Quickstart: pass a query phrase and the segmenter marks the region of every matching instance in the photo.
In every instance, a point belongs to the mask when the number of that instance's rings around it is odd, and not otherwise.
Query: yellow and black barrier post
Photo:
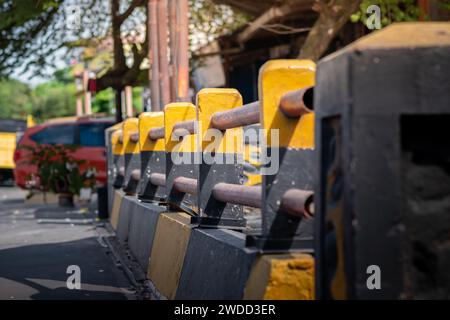
[[[157,183],[155,177],[161,176],[165,177],[166,171],[165,142],[164,135],[157,136],[153,133],[164,127],[164,112],[144,112],[139,117],[139,140],[141,156],[141,180],[138,189],[138,196],[140,200],[165,203],[167,198],[166,193],[165,181],[163,178],[162,183]]]
[[[192,218],[192,223],[205,227],[234,228],[245,228],[245,222],[242,205],[218,201],[213,195],[214,187],[220,183],[225,183],[239,185],[243,183],[243,131],[242,127],[231,128],[223,131],[214,128],[210,122],[214,114],[242,106],[242,97],[236,89],[202,89],[197,95],[197,102],[199,141],[201,160],[199,167],[198,194],[199,214]]]
[[[312,94],[315,78],[315,63],[309,60],[273,60],[266,63],[260,70],[259,80],[261,141],[261,149],[262,199],[261,203],[262,223],[262,235],[247,236],[247,245],[251,247],[255,246],[262,251],[286,251],[291,250],[311,252],[313,248],[313,209],[312,198],[314,183],[313,177],[314,145],[314,115],[312,111]]]
[[[192,103],[179,102],[175,103],[171,103],[165,106],[165,123],[164,128],[166,160],[166,174],[165,179],[167,198],[169,206],[181,209],[191,214],[198,214],[198,208],[197,193],[198,169],[199,159],[197,133],[194,132],[196,121],[196,108]],[[192,128],[187,129],[181,124],[190,123]],[[162,180],[164,177],[159,178],[157,175],[154,180]]]
[[[123,142],[122,129],[118,129],[112,133],[111,138],[112,151],[113,161],[113,186],[116,190],[122,187],[124,182],[124,147]]]
[[[124,160],[124,178],[123,189],[126,194],[131,195],[135,194],[140,178],[140,152],[138,140],[136,136],[138,133],[138,118],[127,118],[123,123],[123,138]]]

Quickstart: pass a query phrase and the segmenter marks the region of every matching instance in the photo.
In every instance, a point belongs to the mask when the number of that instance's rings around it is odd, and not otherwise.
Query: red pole
[[[177,50],[178,32],[179,32],[177,24],[177,0],[169,0],[169,30],[170,42],[169,40],[170,48],[170,71],[171,75],[170,79],[171,93],[171,101],[177,101],[177,73],[178,75],[177,68]]]
[[[178,0],[179,8],[179,25],[180,29],[179,36],[178,61],[178,96],[180,101],[186,101],[190,98],[188,96],[189,86],[189,47],[188,32],[189,34],[188,25],[188,13],[189,9],[188,0]]]
[[[168,54],[168,39],[167,16],[167,4],[166,0],[158,0],[158,37],[159,43],[158,43],[160,75],[160,85],[162,105],[163,107],[170,102],[170,86],[169,77]]]
[[[150,73],[149,75],[150,79],[151,99],[152,105],[151,107],[152,111],[161,111],[160,97],[159,74],[158,44],[158,25],[157,16],[158,0],[149,0],[148,5],[148,16],[149,18],[148,29],[150,41],[149,59],[150,61]]]

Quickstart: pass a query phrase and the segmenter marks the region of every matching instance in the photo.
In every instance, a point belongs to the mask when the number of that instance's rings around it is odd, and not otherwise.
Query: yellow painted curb
[[[148,277],[153,283],[159,292],[169,299],[174,299],[176,294],[187,248],[191,232],[190,220],[190,216],[181,212],[175,212],[173,213],[165,213],[160,215],[158,221],[149,261],[148,273]]]
[[[256,260],[253,266],[245,288],[244,297],[245,300],[314,300],[314,259],[311,255],[299,253],[291,254],[263,255]]]

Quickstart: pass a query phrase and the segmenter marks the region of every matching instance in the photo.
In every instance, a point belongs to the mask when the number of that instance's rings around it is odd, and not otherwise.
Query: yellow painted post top
[[[197,97],[198,117],[201,143],[199,144],[202,151],[225,153],[233,153],[242,154],[243,145],[243,128],[237,128],[229,129],[223,132],[210,128],[211,117],[217,112],[229,110],[243,105],[242,97],[236,89],[220,88],[207,88],[199,91]],[[222,139],[213,138],[214,134],[222,136]]]
[[[172,134],[174,125],[180,122],[185,121],[197,120],[196,111],[196,107],[192,103],[182,102],[177,102],[165,105],[165,144],[167,152],[195,152],[198,150],[197,145],[197,134],[190,135],[186,136],[178,141],[176,138],[172,138]]]
[[[140,114],[139,119],[139,142],[141,151],[165,151],[165,142],[164,138],[155,141],[148,138],[149,131],[153,128],[160,127],[164,127],[164,112],[161,111],[157,112],[144,112]]]
[[[138,118],[127,118],[123,123],[123,137],[124,153],[129,154],[129,153],[133,153],[135,154],[140,152],[139,148],[139,144],[130,140],[130,136],[134,133],[137,133],[139,129],[138,126],[139,121]]]
[[[112,153],[115,155],[120,155],[124,154],[124,144],[119,141],[119,137],[122,135],[122,131],[120,128],[119,130],[115,130],[112,134],[111,137]]]
[[[265,63],[261,68],[259,74],[259,98],[261,110],[260,116],[261,128],[267,130],[265,134],[268,146],[277,147],[275,146],[303,149],[310,149],[314,148],[314,113],[310,113],[297,118],[288,118],[278,108],[279,103],[283,95],[290,91],[296,90],[315,85],[315,78],[316,64],[310,60],[286,60],[271,60]],[[279,143],[272,142],[270,129],[279,129]]]

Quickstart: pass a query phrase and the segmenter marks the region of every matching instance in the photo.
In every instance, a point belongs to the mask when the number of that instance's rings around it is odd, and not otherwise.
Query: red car
[[[74,152],[74,156],[79,159],[83,159],[87,161],[86,166],[95,167],[97,171],[97,183],[101,185],[105,185],[107,177],[106,166],[105,129],[114,124],[114,120],[107,118],[79,117],[70,117],[66,118],[53,119],[27,129],[24,133],[17,145],[14,155],[15,166],[14,173],[16,184],[22,188],[27,188],[27,178],[32,174],[38,172],[36,166],[26,164],[29,151],[19,148],[22,146],[34,146],[38,144],[52,144],[75,145],[81,146]]]

